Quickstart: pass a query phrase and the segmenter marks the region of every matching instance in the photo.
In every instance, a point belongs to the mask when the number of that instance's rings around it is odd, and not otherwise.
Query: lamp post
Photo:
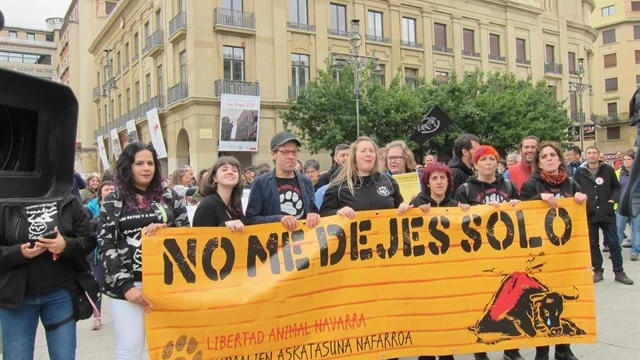
[[[351,19],[351,29],[347,34],[349,40],[351,53],[339,53],[333,52],[332,55],[333,64],[337,65],[338,60],[342,60],[349,64],[353,70],[354,74],[354,91],[356,110],[357,137],[360,137],[360,117],[359,102],[360,80],[359,70],[366,66],[367,62],[373,61],[378,65],[378,58],[364,55],[360,55],[360,48],[362,44],[362,39],[359,28],[360,20],[358,19]]]
[[[583,82],[585,73],[584,70],[584,58],[578,58],[578,68],[577,70],[578,82],[569,82],[570,87],[576,92],[578,96],[579,106],[579,114],[578,112],[580,127],[580,146],[581,150],[584,150],[584,128],[585,122],[583,110],[583,95],[586,90],[592,86]]]
[[[107,107],[105,125],[107,125],[107,129],[112,116],[113,110],[111,107],[111,97],[110,97],[112,89],[117,89],[115,78],[112,73],[112,60],[110,56],[112,49],[105,49],[104,52],[106,53],[105,76],[105,82],[102,87],[102,97],[107,97]],[[112,154],[115,150],[111,149]],[[110,148],[114,146],[110,145]],[[111,144],[111,141],[108,143]]]

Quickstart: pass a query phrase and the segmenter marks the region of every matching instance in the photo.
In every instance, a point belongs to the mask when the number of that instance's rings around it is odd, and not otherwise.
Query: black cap
[[[289,132],[280,132],[273,137],[271,141],[271,145],[270,148],[272,149],[275,147],[283,145],[288,142],[292,141],[296,142],[298,146],[302,146],[299,140],[297,139],[295,135]]]

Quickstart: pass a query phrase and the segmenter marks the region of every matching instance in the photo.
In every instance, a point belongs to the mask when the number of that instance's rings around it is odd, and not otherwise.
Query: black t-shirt
[[[276,183],[278,191],[282,215],[292,215],[297,219],[301,219],[305,217],[305,213],[302,193],[296,177],[290,178],[282,178],[276,177]]]
[[[167,205],[160,203],[153,203],[149,209],[138,209],[131,211],[123,211],[119,219],[119,229],[126,240],[130,251],[133,255],[133,267],[134,281],[142,281],[142,258],[141,235],[141,230],[150,224],[155,223],[168,223],[172,221],[173,216],[173,212]]]

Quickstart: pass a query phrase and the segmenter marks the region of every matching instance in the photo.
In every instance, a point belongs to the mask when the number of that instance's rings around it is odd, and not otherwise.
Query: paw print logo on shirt
[[[162,360],[202,360],[202,351],[198,349],[198,343],[195,338],[192,337],[187,340],[187,336],[182,334],[175,342],[172,340],[167,343],[164,348],[162,352]]]
[[[287,191],[286,193],[280,194],[280,198],[281,210],[284,213],[295,216],[297,218],[302,214],[303,202],[300,196],[296,193],[292,191]]]

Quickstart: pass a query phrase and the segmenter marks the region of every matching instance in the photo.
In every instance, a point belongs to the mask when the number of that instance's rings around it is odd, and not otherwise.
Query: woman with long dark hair
[[[237,159],[230,157],[221,157],[216,162],[209,172],[209,174],[200,184],[199,191],[204,197],[196,209],[193,220],[193,227],[220,227],[225,226],[229,228],[233,231],[243,231],[244,227],[244,218],[241,201],[243,192],[243,187],[240,179],[240,164]]]
[[[585,194],[580,192],[580,187],[576,181],[568,175],[568,171],[564,162],[564,155],[560,144],[550,141],[544,141],[538,147],[535,156],[533,165],[534,171],[531,177],[523,185],[521,192],[521,200],[542,200],[548,203],[551,208],[556,208],[558,199],[562,198],[573,197],[576,203],[581,204],[586,203],[587,197]],[[578,360],[572,352],[569,344],[559,344],[555,346],[555,359]],[[549,360],[549,346],[538,346],[536,350],[535,360]]]
[[[115,175],[116,179],[116,190],[105,199],[100,213],[98,242],[99,246],[99,257],[105,267],[105,276],[104,293],[111,298],[113,326],[116,339],[116,359],[141,359],[145,347],[144,310],[153,304],[145,295],[142,286],[142,235],[152,235],[160,228],[171,226],[188,226],[187,212],[184,200],[172,190],[162,188],[161,166],[154,148],[141,142],[133,142],[125,148],[116,163]]]

